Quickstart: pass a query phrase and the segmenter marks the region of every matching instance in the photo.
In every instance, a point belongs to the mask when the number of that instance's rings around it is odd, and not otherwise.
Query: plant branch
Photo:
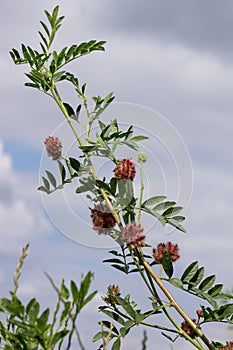
[[[143,279],[149,290],[161,307],[162,310],[171,323],[172,323],[177,330],[173,330],[173,332],[180,334],[181,334],[188,340],[197,348],[200,350],[204,349],[198,344],[190,337],[189,337],[187,333],[182,330],[182,329],[176,322],[167,310],[166,305],[163,304],[156,290],[151,276],[147,269],[145,269],[149,283],[146,279],[139,263],[136,264]],[[141,255],[143,254],[141,250],[139,251],[137,250],[135,251],[138,257],[138,259],[142,260]]]
[[[82,141],[78,134],[64,105],[55,85],[53,81],[53,87],[50,87],[50,90],[55,101],[58,106],[64,115],[72,131],[80,146],[84,146],[83,145]],[[122,229],[123,225],[122,226],[121,220],[117,212],[113,206],[109,197],[105,191],[105,190],[101,188],[99,189],[105,201],[113,215],[119,228]],[[90,169],[90,171],[92,175],[94,180],[99,180],[97,174],[89,156],[87,152],[83,152],[88,162]]]
[[[142,262],[145,268],[166,296],[171,303],[171,304],[176,310],[190,326],[202,340],[207,346],[209,350],[215,350],[215,348],[212,343],[203,333],[200,328],[197,327],[197,326],[190,318],[181,307],[174,298],[165,286],[162,281],[156,274],[148,263],[143,259],[142,258]]]

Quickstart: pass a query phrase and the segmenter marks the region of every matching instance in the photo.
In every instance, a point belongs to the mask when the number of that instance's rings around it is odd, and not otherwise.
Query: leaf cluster
[[[148,137],[142,135],[132,136],[134,131],[132,125],[125,131],[120,130],[116,118],[107,125],[100,121],[99,120],[99,125],[102,132],[96,132],[95,139],[89,137],[85,138],[88,144],[79,148],[84,152],[91,152],[91,156],[96,156],[105,157],[111,159],[115,164],[117,161],[114,154],[118,146],[126,146],[131,148],[137,150],[139,146],[138,146],[137,142],[148,139]],[[94,110],[91,114],[90,120],[91,125],[94,120],[99,118],[99,114],[103,112],[105,108],[110,104],[109,99],[107,99],[105,103],[103,99],[104,106],[102,107],[96,112],[96,107],[94,107]],[[106,98],[111,98],[111,94]]]
[[[91,341],[95,342],[101,340],[103,344],[106,337],[109,342],[113,342],[110,350],[118,350],[121,346],[122,340],[130,331],[134,327],[144,323],[147,318],[153,315],[162,312],[158,309],[152,309],[142,313],[141,309],[138,309],[135,301],[130,300],[130,296],[129,294],[122,298],[121,296],[117,295],[114,296],[114,305],[103,306],[99,307],[99,311],[103,313],[113,320],[114,324],[111,322],[104,320],[99,322],[102,326],[101,331],[97,332]],[[118,323],[120,327],[118,330],[115,324]],[[98,349],[104,348],[102,343]],[[104,330],[105,327],[108,330]]]
[[[121,253],[115,250],[112,250],[108,252],[114,256],[116,257],[108,259],[103,260],[104,263],[109,263],[111,266],[112,267],[126,274],[129,274],[137,271],[133,268],[134,269],[130,269],[131,266],[134,266],[134,262],[132,262],[132,258],[130,253],[126,253],[126,247],[122,246],[121,247]]]
[[[176,206],[176,202],[174,201],[167,201],[167,196],[163,196],[159,195],[161,196],[154,196],[146,200],[142,203],[142,210],[147,213],[155,217],[164,225],[167,223],[173,226],[179,230],[183,232],[185,232],[185,230],[181,224],[180,223],[185,220],[184,216],[177,215],[184,209],[180,206]]]
[[[204,267],[199,267],[198,261],[194,261],[186,268],[182,275],[180,279],[176,278],[171,278],[167,281],[176,287],[188,293],[196,296],[206,301],[210,304],[212,308],[208,307],[202,306],[204,313],[204,322],[219,321],[223,321],[227,323],[233,323],[233,304],[229,303],[219,306],[218,301],[222,299],[232,299],[233,297],[232,295],[223,292],[223,284],[215,284],[216,277],[215,275],[205,276],[205,271]]]
[[[71,157],[70,158],[65,160],[65,165],[67,166],[64,166],[62,162],[58,160],[57,162],[60,175],[59,185],[56,178],[51,172],[47,170],[45,171],[46,175],[47,176],[42,176],[43,185],[39,186],[38,189],[39,190],[48,194],[50,194],[54,192],[63,188],[65,184],[70,183],[71,183],[73,179],[77,178],[80,174],[88,172],[89,167],[84,164],[86,163],[82,164],[76,159]],[[66,174],[69,173],[69,175]]]
[[[61,70],[65,65],[77,59],[94,51],[104,51],[104,47],[105,41],[91,40],[87,42],[83,42],[78,45],[74,44],[69,47],[65,47],[59,51],[55,50],[51,51],[51,47],[53,43],[58,30],[61,26],[64,16],[59,16],[59,6],[56,6],[53,10],[51,14],[48,11],[44,10],[48,23],[40,21],[42,28],[38,33],[40,37],[40,51],[37,50],[27,45],[21,44],[21,53],[14,48],[10,51],[10,56],[15,64],[28,64],[31,69],[29,73],[24,74],[29,78],[30,82],[25,83],[26,86],[38,89],[43,91],[46,93],[51,89],[54,83],[64,80],[72,81],[69,73]]]
[[[81,342],[76,325],[77,317],[82,309],[88,302],[92,300],[96,293],[96,291],[89,293],[92,277],[92,273],[88,272],[81,282],[79,286],[73,281],[70,282],[70,287],[68,288],[63,279],[59,289],[54,283],[50,275],[48,277],[57,294],[57,301],[54,310],[47,308],[40,312],[40,304],[34,297],[26,305],[11,291],[11,298],[0,298],[0,313],[5,316],[5,321],[0,321],[0,346],[5,350],[51,350],[57,348],[62,349],[62,344],[66,349],[70,349],[72,339],[75,334],[77,337],[77,343]]]

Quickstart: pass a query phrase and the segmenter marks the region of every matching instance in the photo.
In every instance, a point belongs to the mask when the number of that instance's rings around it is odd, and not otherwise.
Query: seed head
[[[118,163],[114,171],[115,175],[116,178],[125,179],[129,179],[133,181],[136,173],[136,171],[134,163],[129,159],[127,159],[125,158]]]
[[[104,204],[100,203],[100,204],[95,205],[94,209],[91,209],[91,215],[93,226],[93,230],[95,230],[100,234],[106,234],[108,233],[110,229],[114,227],[116,223],[116,221],[113,215],[106,204]]]
[[[103,300],[107,303],[108,303],[112,305],[117,304],[117,303],[114,297],[120,295],[120,290],[118,286],[113,284],[108,286],[108,290],[106,295],[107,296],[103,297]]]
[[[181,326],[182,330],[184,330],[191,338],[195,338],[196,334],[197,335],[195,331],[189,324],[186,320],[182,322]],[[197,324],[197,323],[196,319],[191,320],[196,324]]]
[[[169,253],[173,262],[175,262],[180,257],[179,254],[179,248],[177,244],[175,244],[175,245],[170,242],[165,243],[161,243],[157,246],[158,247],[153,249],[153,257],[156,263],[160,264],[162,263],[163,255],[165,250]]]
[[[50,158],[51,156],[53,160],[57,160],[61,158],[62,154],[62,144],[58,137],[54,136],[50,136],[46,138],[44,142],[47,153]]]
[[[131,248],[141,247],[144,245],[145,237],[144,232],[143,234],[143,229],[140,224],[138,225],[135,223],[131,224],[128,224],[123,230],[120,238],[122,243],[126,243],[126,244],[131,246]]]
[[[227,345],[226,346],[219,349],[220,350],[233,350],[233,342],[227,342]]]

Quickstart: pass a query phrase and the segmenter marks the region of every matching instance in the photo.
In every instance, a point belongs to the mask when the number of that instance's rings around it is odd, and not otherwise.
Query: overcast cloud
[[[193,48],[198,51],[209,51],[210,53],[218,56],[231,58],[232,53],[232,25],[233,3],[227,0],[220,1],[214,1],[208,0],[203,2],[179,0],[175,1],[171,0],[167,0],[149,1],[144,3],[140,0],[130,0],[126,2],[122,0],[116,1],[112,1],[111,6],[107,0],[102,0],[98,6],[93,6],[87,3],[88,10],[92,13],[95,24],[95,28],[99,26],[103,32],[110,29],[116,33],[132,33],[137,37],[143,35],[172,45],[176,44]]]

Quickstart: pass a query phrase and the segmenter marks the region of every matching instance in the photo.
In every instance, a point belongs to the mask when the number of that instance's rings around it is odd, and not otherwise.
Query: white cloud
[[[0,252],[1,254],[12,253],[18,250],[19,245],[36,235],[43,234],[48,231],[49,225],[44,216],[42,208],[39,201],[40,197],[32,194],[33,190],[36,194],[36,190],[33,186],[32,181],[27,181],[25,174],[21,175],[14,171],[12,164],[12,160],[9,155],[5,154],[3,148],[3,144],[0,142],[0,195],[1,193],[0,202],[0,233],[1,239]]]

